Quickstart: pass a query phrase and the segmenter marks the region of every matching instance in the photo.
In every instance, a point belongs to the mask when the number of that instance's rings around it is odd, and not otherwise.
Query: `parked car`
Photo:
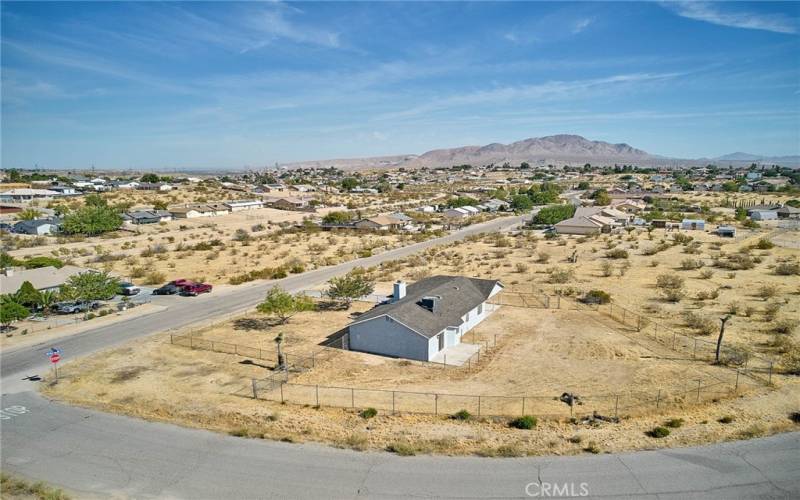
[[[151,294],[158,295],[172,295],[177,294],[181,292],[181,287],[174,284],[171,282],[153,290]]]
[[[140,288],[133,284],[128,282],[124,282],[120,284],[120,294],[126,296],[131,296],[136,295],[140,293]]]
[[[194,283],[182,287],[181,295],[188,296],[196,296],[202,293],[210,293],[212,290],[212,285],[204,283]]]
[[[75,301],[73,302],[63,302],[55,304],[54,307],[56,311],[61,314],[71,314],[79,312],[84,312],[96,309],[100,307],[100,303],[96,301]]]

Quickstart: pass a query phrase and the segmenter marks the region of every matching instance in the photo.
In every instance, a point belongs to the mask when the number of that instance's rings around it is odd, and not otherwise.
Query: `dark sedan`
[[[173,295],[177,294],[181,292],[182,288],[172,283],[169,283],[165,285],[152,291],[152,294],[157,295]]]

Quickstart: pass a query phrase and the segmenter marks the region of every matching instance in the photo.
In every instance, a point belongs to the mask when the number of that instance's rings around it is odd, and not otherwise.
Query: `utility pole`
[[[715,362],[719,364],[720,356],[720,352],[724,334],[725,327],[727,322],[731,317],[731,315],[727,315],[721,318],[720,317],[721,325],[720,332],[718,337],[715,356]]]

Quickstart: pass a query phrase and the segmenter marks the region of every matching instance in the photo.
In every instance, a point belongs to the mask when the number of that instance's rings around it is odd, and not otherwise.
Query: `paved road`
[[[34,479],[43,479],[82,496],[152,498],[398,498],[421,497],[444,498],[513,498],[557,496],[632,497],[685,498],[800,498],[800,433],[710,447],[613,455],[549,458],[497,459],[424,457],[401,457],[384,453],[361,453],[311,445],[295,445],[238,438],[86,410],[45,400],[32,391],[32,382],[22,381],[20,377],[47,369],[46,344],[2,354],[2,395],[0,399],[0,444],[2,448],[2,468]],[[165,297],[169,310],[71,336],[58,342],[67,357],[79,356],[147,334],[204,320],[255,304],[274,282],[240,287],[228,294],[211,295],[188,300],[177,297]],[[520,219],[504,219],[434,240],[353,262],[277,281],[288,290],[301,290],[359,265],[370,266],[385,260],[403,257],[432,245],[452,241],[475,232],[495,230],[517,223]]]
[[[486,459],[467,457],[401,457],[386,453],[361,453],[313,445],[301,445],[245,439],[123,417],[62,405],[28,392],[2,396],[2,468],[32,478],[43,478],[80,496],[207,499],[292,498],[523,498],[541,493],[547,487],[569,488],[574,497],[586,492],[590,497],[682,499],[691,498],[800,498],[800,432],[715,446],[611,455],[507,459]]]
[[[408,256],[435,245],[457,241],[471,234],[496,231],[514,226],[523,220],[522,216],[502,218],[465,228],[442,237],[392,250],[376,255],[274,281],[263,281],[240,286],[226,293],[213,293],[192,298],[175,296],[153,297],[153,303],[169,306],[167,310],[135,318],[128,321],[86,331],[57,341],[57,346],[63,350],[65,359],[81,356],[142,336],[165,330],[205,321],[251,307],[261,301],[269,288],[277,284],[290,291],[299,291],[324,282],[357,266],[373,266],[383,262]],[[3,392],[25,389],[18,382],[21,376],[31,375],[49,368],[45,353],[53,342],[48,342],[29,347],[3,352],[0,356],[0,374],[5,385]]]

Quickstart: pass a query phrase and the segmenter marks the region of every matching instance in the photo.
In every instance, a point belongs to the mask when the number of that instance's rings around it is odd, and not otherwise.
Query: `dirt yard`
[[[271,375],[274,363],[240,356],[170,345],[168,335],[158,335],[63,366],[59,385],[45,387],[44,394],[75,403],[161,421],[168,421],[243,435],[291,441],[312,441],[359,449],[390,449],[416,453],[474,454],[497,456],[577,453],[584,449],[611,451],[692,444],[761,435],[792,428],[787,414],[800,408],[797,379],[776,377],[776,390],[743,387],[738,397],[705,395],[700,406],[674,388],[695,387],[696,379],[725,379],[726,369],[665,357],[658,349],[627,338],[614,328],[615,323],[592,312],[504,307],[494,313],[476,332],[476,341],[493,339],[499,333],[497,345],[472,368],[446,368],[338,350],[318,361],[316,367],[293,378],[292,383],[319,384],[469,394],[529,395],[527,413],[545,415],[556,412],[565,417],[542,419],[534,432],[509,429],[506,418],[478,417],[467,401],[457,409],[469,409],[473,416],[463,422],[447,417],[457,410],[447,406],[443,397],[439,415],[398,414],[380,408],[377,418],[366,420],[357,414],[366,401],[358,401],[356,409],[317,407],[251,399],[250,379]],[[206,341],[235,342],[272,351],[277,331],[285,332],[287,352],[313,350],[324,338],[349,322],[349,311],[300,313],[284,326],[258,325],[256,316],[194,332]],[[611,410],[611,400],[591,397],[622,392],[621,423],[569,421],[566,405],[554,399],[564,391],[585,395],[575,413],[578,417],[591,413],[590,409]],[[661,388],[664,402],[659,410],[626,407],[625,398],[652,393]],[[672,417],[685,419],[684,425],[662,441],[645,436],[644,432]],[[728,414],[736,417],[727,425],[716,421]],[[351,312],[367,309],[368,305],[358,304]]]

